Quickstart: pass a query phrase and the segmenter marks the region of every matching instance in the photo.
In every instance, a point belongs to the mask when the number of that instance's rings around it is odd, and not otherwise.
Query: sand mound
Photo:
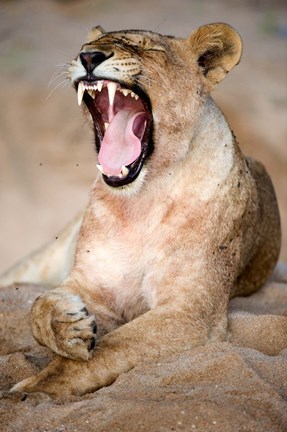
[[[253,296],[233,299],[230,304],[229,316],[230,328],[230,341],[225,343],[217,343],[162,358],[160,363],[144,362],[129,372],[119,377],[114,384],[89,395],[60,403],[42,394],[24,395],[16,394],[3,397],[0,404],[1,425],[6,432],[19,431],[91,431],[96,432],[131,431],[218,431],[222,432],[247,431],[287,431],[287,286],[281,270],[277,275],[277,281],[270,282]],[[1,327],[0,366],[1,371],[0,388],[4,393],[15,383],[41,370],[53,357],[48,349],[38,346],[31,336],[29,325],[29,311],[32,301],[46,288],[33,285],[4,287],[0,292]]]

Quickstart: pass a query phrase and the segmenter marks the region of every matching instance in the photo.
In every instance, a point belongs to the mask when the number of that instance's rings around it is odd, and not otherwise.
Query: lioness
[[[239,35],[229,25],[217,23],[199,27],[186,40],[144,31],[107,32],[96,26],[70,67],[70,79],[77,92],[78,102],[91,120],[94,129],[99,171],[90,194],[90,200],[79,234],[73,268],[62,284],[37,298],[32,308],[32,330],[37,341],[59,354],[42,372],[15,385],[11,391],[42,391],[55,396],[87,393],[110,384],[122,373],[128,371],[144,359],[151,359],[227,337],[227,307],[229,298],[236,295],[247,295],[257,290],[270,275],[278,257],[280,246],[280,223],[276,199],[271,182],[262,165],[243,156],[223,115],[208,94],[241,59],[242,44]]]

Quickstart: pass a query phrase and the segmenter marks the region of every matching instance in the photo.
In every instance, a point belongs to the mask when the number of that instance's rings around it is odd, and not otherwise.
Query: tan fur
[[[70,271],[74,260],[75,250],[79,232],[84,215],[80,213],[68,224],[58,237],[34,252],[30,256],[25,258],[3,273],[0,277],[0,288],[13,284],[22,283],[31,283],[39,284],[43,283],[49,286],[57,286],[66,278]]]
[[[145,164],[141,176],[127,187],[115,190],[105,184],[99,173],[90,193],[90,200],[79,235],[74,265],[68,277],[58,288],[48,291],[36,300],[32,309],[32,329],[36,339],[60,355],[41,373],[14,386],[13,391],[43,391],[55,396],[86,393],[112,383],[118,375],[134,367],[137,363],[212,341],[225,339],[227,330],[227,304],[231,296],[248,294],[258,289],[270,275],[278,257],[280,245],[280,224],[275,195],[269,178],[261,164],[244,158],[222,114],[209,95],[209,91],[238,63],[241,53],[241,40],[237,33],[227,24],[209,24],[194,32],[185,40],[168,37],[149,32],[122,32],[106,33],[99,27],[90,32],[89,43],[82,47],[82,51],[100,51],[114,54],[95,69],[93,75],[130,84],[136,83],[150,96],[154,125],[154,151]],[[71,67],[72,82],[84,73],[78,56]],[[95,350],[91,350],[96,323],[98,327],[98,338]]]

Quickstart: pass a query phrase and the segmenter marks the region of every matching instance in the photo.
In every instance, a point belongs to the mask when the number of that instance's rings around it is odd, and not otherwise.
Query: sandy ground
[[[29,309],[36,296],[43,292],[44,287],[29,285],[17,285],[0,289],[0,391],[4,396],[0,401],[0,419],[2,430],[6,432],[73,432],[164,432],[168,431],[227,432],[286,432],[287,425],[287,267],[285,267],[285,283],[278,281],[267,284],[261,291],[248,298],[236,298],[231,301],[229,311],[230,342],[215,343],[192,350],[186,348],[181,352],[164,356],[152,362],[143,362],[121,376],[110,386],[82,397],[74,397],[67,401],[52,400],[49,396],[39,393],[30,395],[5,393],[13,384],[41,370],[51,360],[51,353],[48,349],[39,347],[32,338],[29,326]]]
[[[165,0],[138,2],[129,0],[109,1],[18,1],[0,2],[0,72],[1,76],[0,133],[0,271],[58,234],[59,230],[85,205],[90,184],[93,180],[96,161],[91,136],[83,121],[73,92],[60,67],[74,57],[92,25],[100,24],[108,30],[127,28],[146,28],[160,32],[185,36],[193,29],[204,23],[222,21],[232,24],[242,35],[245,47],[243,60],[214,93],[214,97],[224,111],[244,152],[262,161],[270,172],[278,195],[283,227],[283,244],[281,259],[287,261],[287,148],[286,144],[287,72],[286,28],[287,10],[283,2],[222,0],[209,1]],[[26,399],[19,395],[3,398],[0,405],[0,422],[5,431],[54,431],[194,431],[206,432],[263,431],[287,431],[287,339],[287,284],[278,282],[268,285],[259,293],[247,299],[233,299],[230,308],[231,341],[187,351],[151,364],[144,363],[121,377],[111,386],[88,396],[64,403],[53,401],[42,395],[30,396]],[[42,369],[52,356],[48,351],[37,346],[31,336],[29,325],[29,309],[33,299],[45,288],[34,286],[15,286],[1,290],[0,312],[0,389],[6,391],[12,384]]]

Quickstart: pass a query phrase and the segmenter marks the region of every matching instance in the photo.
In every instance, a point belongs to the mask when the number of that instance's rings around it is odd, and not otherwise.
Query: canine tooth
[[[121,172],[124,177],[126,177],[129,173],[129,169],[125,166],[123,165],[121,169]]]
[[[103,81],[98,81],[97,84],[97,88],[99,92],[101,92],[103,85]]]
[[[117,87],[117,84],[113,82],[109,82],[107,85],[108,90],[108,94],[110,106],[113,106],[115,95]]]
[[[105,122],[104,125],[106,131],[109,125],[109,123]]]
[[[96,166],[101,173],[104,174],[105,174],[101,165],[99,164],[96,165]]]
[[[78,85],[77,95],[78,99],[78,105],[80,106],[82,102],[83,96],[85,89],[84,85],[81,81]]]

